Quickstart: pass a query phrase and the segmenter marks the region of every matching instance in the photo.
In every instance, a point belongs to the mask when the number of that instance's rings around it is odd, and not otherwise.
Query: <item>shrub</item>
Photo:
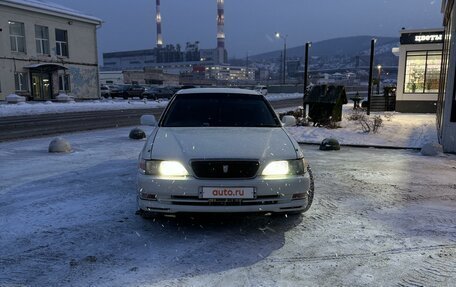
[[[391,121],[394,116],[394,114],[392,113],[385,113],[384,116],[387,121]]]
[[[361,119],[365,118],[366,116],[364,112],[364,110],[360,109],[355,109],[357,110],[353,110],[353,112],[347,116],[347,120],[352,121],[359,121]]]
[[[341,128],[340,123],[335,121],[331,119],[330,120],[330,121],[324,125],[325,128],[330,129],[336,129]]]
[[[361,117],[358,121],[359,125],[360,124],[363,131],[363,132],[368,133],[372,132],[376,134],[383,125],[383,121],[380,115],[377,115],[372,118],[368,117],[364,115],[364,117]]]
[[[367,116],[364,110],[360,109],[356,109],[358,110],[354,110],[351,114],[347,116],[347,120],[351,121],[355,121],[360,125],[363,132],[368,133],[372,132],[373,133],[377,133],[379,130],[383,125],[383,120],[381,116],[380,115],[376,115],[372,117]],[[386,120],[391,120],[391,119],[393,115],[392,113],[385,115]]]

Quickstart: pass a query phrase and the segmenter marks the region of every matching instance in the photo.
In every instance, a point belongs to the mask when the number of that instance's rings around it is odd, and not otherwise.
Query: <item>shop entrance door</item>
[[[52,89],[51,74],[47,73],[32,73],[32,95],[34,100],[50,100],[52,97]]]

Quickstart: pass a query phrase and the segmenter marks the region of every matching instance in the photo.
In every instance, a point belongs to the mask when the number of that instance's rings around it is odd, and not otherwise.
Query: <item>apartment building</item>
[[[97,28],[103,23],[100,19],[60,5],[33,0],[1,0],[0,5],[0,100],[4,100],[7,95],[14,94],[25,96],[28,100],[43,101],[55,99],[58,94],[63,92],[76,98],[81,99],[99,98],[98,62],[97,43]]]

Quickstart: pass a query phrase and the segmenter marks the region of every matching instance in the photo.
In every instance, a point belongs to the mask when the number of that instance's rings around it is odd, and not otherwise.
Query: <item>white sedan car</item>
[[[291,137],[267,100],[257,91],[237,89],[204,88],[181,90],[173,97],[157,124],[152,116],[148,116],[149,125],[155,126],[140,154],[137,182],[137,198],[139,213],[145,217],[158,213],[179,213],[183,212],[196,213],[233,213],[248,212],[299,213],[308,210],[312,204],[314,189],[312,173],[297,142]],[[284,118],[286,123],[293,122],[293,118]]]

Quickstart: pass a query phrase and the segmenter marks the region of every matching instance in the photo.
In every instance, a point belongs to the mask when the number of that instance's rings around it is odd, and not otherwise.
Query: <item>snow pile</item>
[[[443,146],[437,143],[428,143],[424,145],[421,150],[421,154],[425,156],[437,156],[442,154],[443,152]]]
[[[139,109],[147,109],[165,107],[168,103],[168,101],[146,101],[132,100],[128,101],[122,100],[112,100],[98,101],[93,101],[62,103],[45,102],[39,103],[31,102],[27,102],[21,105],[14,105],[0,104],[0,117],[9,116],[32,115],[54,113],[79,112],[91,111],[108,110]]]
[[[10,104],[24,103],[26,100],[26,98],[22,96],[20,96],[16,94],[11,94],[7,96],[6,97],[6,102]]]
[[[383,115],[383,125],[377,134],[369,133],[364,133],[357,121],[350,121],[346,118],[353,112],[352,105],[345,105],[343,109],[343,119],[340,124],[342,128],[334,129],[329,129],[321,127],[292,127],[288,128],[289,131],[298,142],[319,144],[324,138],[337,138],[342,145],[354,145],[377,146],[391,147],[420,148],[427,143],[438,142],[436,126],[436,114],[420,114],[388,113],[371,113],[371,116],[379,115]]]
[[[60,93],[56,98],[57,101],[60,102],[73,102],[74,100],[74,98],[64,93]]]

